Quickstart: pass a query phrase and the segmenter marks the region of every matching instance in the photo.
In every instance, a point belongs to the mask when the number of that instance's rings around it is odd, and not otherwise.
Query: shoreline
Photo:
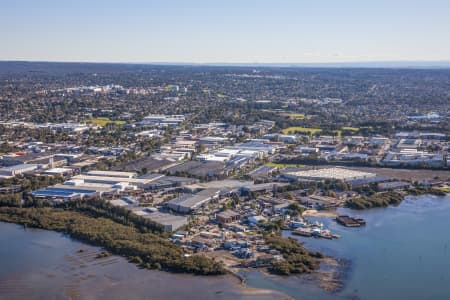
[[[332,218],[336,218],[338,215],[339,214],[335,211],[337,210],[327,210],[319,211],[315,209],[307,209],[302,213],[302,217],[315,217]]]
[[[279,281],[285,278],[298,278],[298,284],[312,283],[319,288],[331,294],[337,292],[342,288],[343,284],[340,280],[341,277],[338,269],[340,265],[339,260],[331,257],[325,257],[319,260],[320,268],[314,272],[296,275],[282,276],[269,273],[265,268],[246,269],[242,269],[242,273],[256,271],[266,278],[270,278]],[[248,284],[246,278],[238,272],[227,269],[229,271],[224,275],[213,276],[201,275],[196,275],[184,273],[173,273],[165,271],[150,270],[142,269],[126,260],[123,256],[112,255],[108,258],[123,260],[123,264],[130,266],[136,272],[144,272],[150,276],[155,272],[163,276],[168,276],[183,277],[191,279],[210,280],[225,280],[229,282],[239,289],[239,294],[246,296],[266,296],[271,298],[288,299],[294,299],[280,290],[253,287]],[[62,238],[84,245],[71,255],[77,255],[86,253],[84,247],[96,249],[95,252],[100,253],[103,248],[98,246],[93,245],[58,231],[32,227],[25,227],[19,223],[0,221],[0,223],[15,225],[19,230],[27,232],[34,231],[39,234],[39,231],[50,232],[57,234]],[[103,259],[96,259],[95,264],[100,263]],[[332,266],[331,270],[324,271],[324,265],[326,269]],[[219,294],[226,292],[225,290],[216,292]],[[83,249],[83,251],[78,250]]]
[[[343,290],[345,286],[345,280],[347,277],[350,270],[351,260],[335,258],[330,256],[326,256],[320,260],[320,267],[317,271],[307,274],[296,276],[301,280],[310,282],[325,292],[332,295],[337,293]]]
[[[333,294],[338,293],[345,288],[345,282],[351,268],[352,262],[349,260],[327,256],[320,260],[320,269],[308,274],[292,275],[287,277],[271,274],[263,269],[243,269],[244,272],[255,270],[263,276],[280,282],[285,278],[298,278],[298,285],[306,284],[310,283],[329,294]],[[260,288],[256,288],[249,285],[246,278],[236,271],[228,270],[227,275],[213,276],[194,276],[190,274],[177,274],[161,271],[155,271],[159,274],[165,274],[161,277],[170,276],[178,276],[188,278],[191,280],[207,280],[208,282],[225,280],[231,283],[239,289],[241,295],[256,296],[264,296],[273,298],[288,299],[292,299],[290,296],[275,288],[271,289]],[[58,231],[39,228],[29,228],[33,230],[53,232],[73,241],[86,245],[86,247],[94,247],[89,244]],[[318,212],[314,210],[307,210],[307,216],[330,217],[335,215],[336,211],[324,211],[324,213]],[[124,263],[133,267],[137,274],[140,272],[149,272],[151,278],[154,271],[144,270],[141,271],[137,266],[124,260]],[[1,221],[0,223],[13,224],[24,231],[28,231],[19,223]],[[231,290],[224,289],[217,291],[217,294],[229,293]],[[436,197],[441,198],[441,197],[429,194],[432,198]],[[408,195],[414,198],[419,197],[414,195]],[[113,257],[122,257],[114,255]],[[98,249],[102,248],[93,246]],[[311,250],[310,247],[305,249]],[[124,282],[128,281],[125,278]]]
[[[0,224],[13,226],[12,231],[25,232],[25,242],[32,240],[39,240],[43,232],[46,244],[49,237],[57,241],[61,240],[63,246],[62,250],[54,246],[34,242],[32,247],[38,247],[37,252],[56,251],[62,256],[57,258],[52,257],[50,261],[42,264],[37,260],[38,267],[32,266],[30,270],[26,270],[19,268],[17,272],[7,272],[0,275],[0,284],[9,288],[7,296],[11,293],[11,298],[15,297],[17,292],[15,282],[21,281],[27,290],[39,290],[46,285],[48,280],[59,279],[53,284],[59,288],[47,292],[67,296],[86,297],[96,299],[123,299],[122,288],[130,285],[135,292],[131,299],[137,299],[156,288],[155,293],[160,294],[160,299],[173,297],[174,292],[180,295],[194,296],[198,289],[191,286],[206,286],[210,288],[209,292],[197,298],[206,299],[219,295],[225,299],[233,299],[243,297],[250,299],[293,299],[278,290],[250,287],[235,274],[228,273],[224,275],[212,276],[195,275],[183,273],[172,273],[164,271],[142,269],[127,261],[124,257],[116,255],[98,258],[103,249],[73,238],[57,231],[37,228],[31,228],[25,229],[21,224],[1,221]],[[179,281],[179,286],[173,290],[164,286],[165,281]],[[39,283],[45,283],[33,286],[33,281],[28,280],[30,276],[34,278],[39,273]],[[33,298],[28,293],[25,298]],[[29,233],[32,237],[28,238]]]

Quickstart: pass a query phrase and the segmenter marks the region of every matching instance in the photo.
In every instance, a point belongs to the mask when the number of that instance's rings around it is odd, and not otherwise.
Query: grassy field
[[[217,93],[216,97],[217,96],[219,98],[227,98],[229,97],[225,95],[220,93]]]
[[[282,130],[283,135],[284,134],[288,134],[290,133],[294,134],[296,132],[305,133],[314,134],[322,132],[322,129],[318,128],[314,128],[296,127],[289,127]]]
[[[90,123],[94,124],[98,126],[104,127],[107,123],[113,123],[118,125],[122,125],[126,123],[125,121],[113,121],[108,118],[104,117],[100,117],[98,118],[93,118],[85,120],[86,123]]]
[[[290,134],[301,133],[314,135],[318,133],[321,133],[323,130],[319,128],[315,128],[297,127],[289,127],[282,130],[283,135],[284,134]],[[357,132],[361,129],[357,127],[343,127],[339,130],[333,130],[337,137],[341,137],[342,135],[342,131],[353,131]],[[295,115],[299,115],[299,117],[303,116],[304,119],[306,117],[305,116],[301,114],[292,114],[288,116]]]
[[[300,113],[292,113],[288,115],[290,119],[297,120],[301,120],[305,119],[305,115]]]
[[[434,187],[433,189],[449,194],[450,192],[450,188],[448,187]]]
[[[358,131],[361,129],[357,127],[342,127],[342,130],[354,131]]]

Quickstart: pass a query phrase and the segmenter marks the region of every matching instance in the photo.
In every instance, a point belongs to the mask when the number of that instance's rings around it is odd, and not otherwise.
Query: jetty
[[[336,239],[340,237],[339,235],[332,233],[327,229],[325,229],[323,224],[318,222],[311,223],[306,220],[294,220],[289,223],[288,229],[291,230],[292,234],[307,237],[311,237],[329,239]]]

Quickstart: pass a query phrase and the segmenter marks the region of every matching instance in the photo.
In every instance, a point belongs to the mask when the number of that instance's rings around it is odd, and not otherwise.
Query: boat
[[[299,221],[291,221],[289,224],[290,227],[293,228],[302,228],[300,227],[304,228],[308,227],[308,224],[301,220]]]
[[[333,238],[337,239],[341,237],[340,235],[333,233],[332,234]]]
[[[319,236],[319,237],[327,239],[331,239],[329,240],[333,239],[333,235],[330,233],[324,233],[322,232]]]
[[[308,228],[304,228],[300,229],[301,228],[294,230],[293,229],[292,234],[297,235],[308,237],[311,237],[312,235],[312,231]]]
[[[320,237],[320,236],[322,232],[322,230],[318,227],[313,227],[312,229],[311,227],[311,232],[314,237]]]
[[[313,223],[313,225],[319,227],[321,230],[324,226],[324,224],[320,222],[317,221]]]
[[[361,226],[365,226],[366,225],[366,221],[364,219],[360,218],[355,218],[355,219]]]
[[[332,239],[332,237],[330,231],[325,229],[326,230],[321,230],[319,237],[327,239]]]

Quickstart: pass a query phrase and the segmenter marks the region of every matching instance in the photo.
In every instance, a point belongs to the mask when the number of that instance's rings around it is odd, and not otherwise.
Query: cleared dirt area
[[[433,179],[438,176],[442,180],[450,180],[450,170],[437,170],[415,169],[402,169],[384,168],[362,167],[351,167],[348,169],[351,169],[375,173],[380,176],[384,176],[401,180],[407,180],[418,181],[429,180]]]
[[[330,218],[334,218],[338,216],[337,212],[334,210],[328,210],[318,211],[314,209],[309,209],[305,211],[304,211],[302,215],[304,217],[313,217]]]
[[[399,180],[416,181],[430,180],[436,177],[442,180],[446,181],[450,180],[450,170],[440,170],[418,169],[406,169],[392,168],[370,167],[349,167],[345,166],[325,165],[315,166],[318,168],[328,168],[337,167],[367,172],[375,173],[379,176],[383,176]],[[309,166],[305,166],[308,168]]]

